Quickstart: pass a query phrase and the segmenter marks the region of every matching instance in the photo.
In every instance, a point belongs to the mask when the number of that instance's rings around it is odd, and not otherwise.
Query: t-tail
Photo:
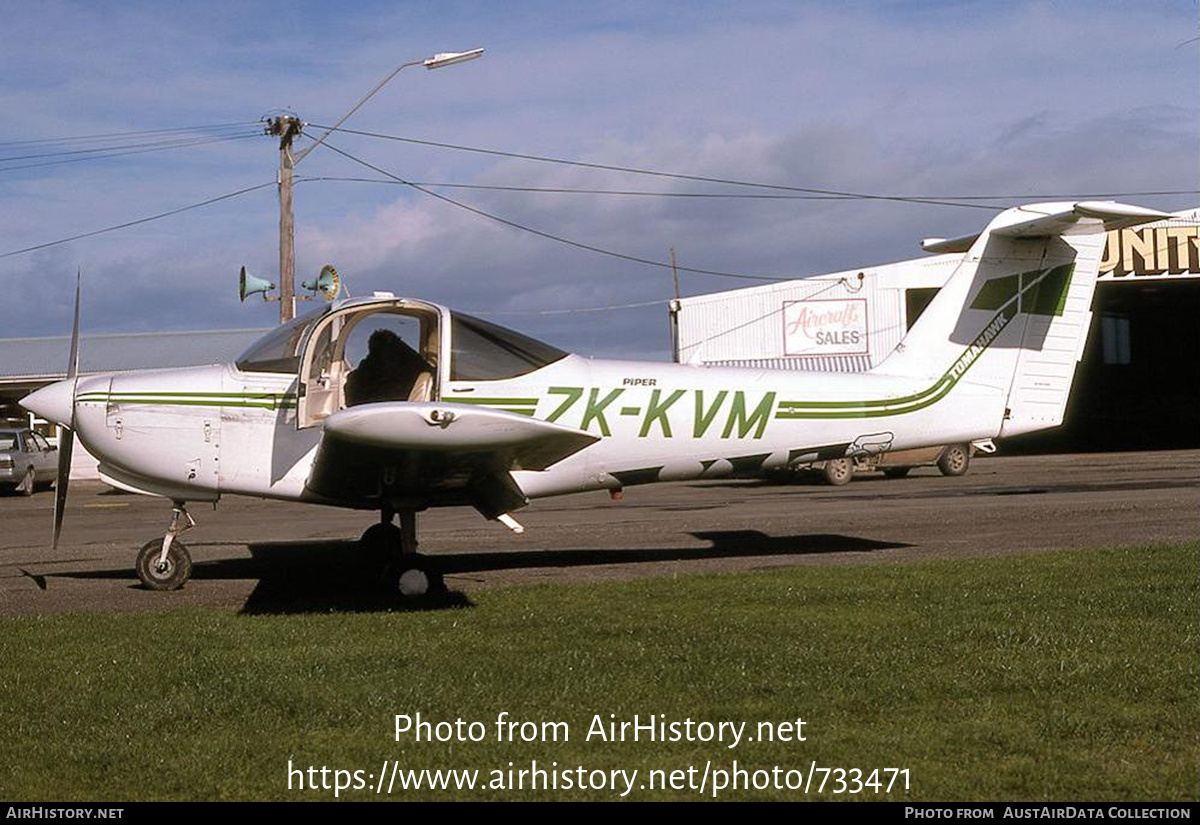
[[[978,235],[949,240],[931,239],[922,244],[928,252],[965,253],[957,269],[890,356],[871,371],[880,374],[930,379],[937,395],[950,394],[960,382],[990,387],[1007,394],[1003,415],[995,434],[1009,436],[1061,425],[1077,362],[1081,358],[1091,320],[1091,309],[1106,231],[1169,218],[1165,213],[1115,202],[1071,202],[1028,205],[1003,211]]]

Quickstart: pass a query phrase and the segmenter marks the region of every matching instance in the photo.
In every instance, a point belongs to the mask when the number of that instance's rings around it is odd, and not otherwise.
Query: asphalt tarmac
[[[54,493],[41,491],[32,497],[0,496],[0,615],[44,615],[68,612],[123,613],[205,607],[248,613],[293,613],[338,610],[416,609],[470,603],[470,595],[481,588],[543,582],[561,583],[825,564],[899,563],[923,558],[971,558],[1048,550],[1196,540],[1200,535],[1200,451],[1184,451],[975,458],[966,477],[944,478],[933,468],[915,470],[908,478],[888,480],[873,472],[839,488],[810,483],[779,485],[756,481],[683,482],[627,488],[621,502],[597,492],[538,501],[516,514],[527,530],[519,536],[465,508],[430,511],[420,517],[421,552],[437,557],[451,592],[434,604],[405,604],[365,583],[354,540],[374,520],[370,513],[229,497],[214,512],[200,504],[190,510],[200,526],[182,538],[194,559],[193,579],[180,591],[165,593],[144,591],[133,572],[135,553],[144,542],[163,533],[171,516],[169,501],[119,493],[95,482],[73,482],[60,547],[50,550]]]

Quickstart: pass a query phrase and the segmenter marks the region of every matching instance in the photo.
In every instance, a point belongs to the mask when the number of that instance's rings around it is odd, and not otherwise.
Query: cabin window
[[[453,313],[452,318],[452,337],[451,380],[497,380],[511,378],[526,374],[564,358],[567,353],[552,346],[516,332],[461,313]]]
[[[906,328],[910,330],[917,320],[940,291],[940,288],[914,288],[905,290],[906,314]]]
[[[385,311],[361,315],[348,322],[339,343],[345,363],[356,365],[347,373],[344,389],[345,406],[384,401],[427,401],[433,399],[437,357],[436,316],[430,313]]]
[[[317,318],[325,310],[319,309],[296,318],[273,331],[255,343],[237,359],[236,364],[239,370],[246,372],[295,373],[300,369],[300,347],[308,331]]]

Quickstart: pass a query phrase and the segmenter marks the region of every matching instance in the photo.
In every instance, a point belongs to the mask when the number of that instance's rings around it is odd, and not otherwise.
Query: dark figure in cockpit
[[[356,369],[348,374],[345,386],[345,397],[347,406],[384,401],[408,401],[418,378],[432,369],[429,363],[392,331],[385,329],[376,329],[371,335],[368,342],[368,352]]]

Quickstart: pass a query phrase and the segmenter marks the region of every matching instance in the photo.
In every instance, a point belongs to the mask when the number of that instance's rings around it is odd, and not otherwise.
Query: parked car
[[[36,487],[47,488],[53,485],[57,472],[57,448],[49,444],[43,436],[26,428],[0,428],[0,488],[16,491],[22,495],[32,495]]]
[[[903,478],[915,467],[936,466],[944,476],[961,476],[967,473],[971,458],[978,452],[993,453],[996,447],[990,440],[895,451],[887,451],[865,456],[839,458],[798,464],[777,473],[773,477],[784,482],[798,474],[816,474],[827,484],[838,486],[848,483],[858,474],[871,471],[882,471],[887,478]]]
[[[970,461],[978,448],[976,444],[962,443],[929,448],[888,452],[881,455],[877,464],[871,468],[881,470],[887,478],[903,478],[913,467],[934,466],[945,476],[961,476],[967,473]]]

